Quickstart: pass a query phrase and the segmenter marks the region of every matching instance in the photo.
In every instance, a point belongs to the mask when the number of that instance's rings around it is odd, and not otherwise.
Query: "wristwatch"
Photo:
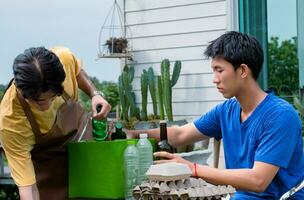
[[[91,98],[92,98],[97,95],[99,95],[104,98],[105,96],[103,92],[96,90],[95,90],[91,96]]]

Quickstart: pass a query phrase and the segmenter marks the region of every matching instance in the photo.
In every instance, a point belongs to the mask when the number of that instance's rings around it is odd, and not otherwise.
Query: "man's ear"
[[[250,71],[249,67],[245,64],[241,64],[239,68],[240,70],[241,75],[240,73],[241,77],[241,78],[245,78],[248,77],[248,76],[250,72]]]

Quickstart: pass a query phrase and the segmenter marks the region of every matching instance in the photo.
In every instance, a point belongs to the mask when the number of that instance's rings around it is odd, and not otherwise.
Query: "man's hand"
[[[179,156],[178,155],[163,151],[159,151],[161,152],[155,152],[153,155],[156,157],[163,158],[166,160],[157,160],[153,162],[156,164],[166,163],[169,162],[175,162],[184,164],[188,165],[192,172],[192,176],[193,175],[195,174],[194,163],[190,163],[192,162],[186,160]]]

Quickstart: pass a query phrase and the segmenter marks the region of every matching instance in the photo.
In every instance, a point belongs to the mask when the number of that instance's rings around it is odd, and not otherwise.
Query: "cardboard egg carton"
[[[191,178],[173,181],[150,181],[144,182],[140,185],[136,186],[133,190],[133,197],[137,200],[207,200],[220,199],[227,196],[229,194],[235,193],[235,189],[231,186],[227,186],[221,185],[217,186],[210,184],[205,181],[201,179],[193,178]]]
[[[188,166],[188,165],[180,163],[172,162],[168,162],[170,163],[166,163],[151,165],[150,167],[146,173],[146,175],[150,181],[173,181],[178,180],[185,179],[189,178],[192,174],[192,172]]]

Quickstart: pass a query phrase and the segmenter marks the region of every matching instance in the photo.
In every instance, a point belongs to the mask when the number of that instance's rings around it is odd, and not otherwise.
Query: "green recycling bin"
[[[125,179],[124,170],[124,159],[123,154],[125,149],[128,145],[127,140],[116,140],[114,141],[97,141],[77,142],[73,142],[68,145],[69,161],[69,198],[88,198],[111,199],[117,199],[124,198],[124,183]],[[151,139],[150,141],[155,150],[156,140]],[[135,145],[138,140],[132,139]]]

